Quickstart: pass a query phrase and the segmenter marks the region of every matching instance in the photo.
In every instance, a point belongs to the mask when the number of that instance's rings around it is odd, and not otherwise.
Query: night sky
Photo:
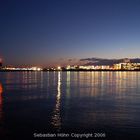
[[[70,63],[76,63],[80,59],[96,57],[101,58],[110,58],[108,59],[117,58],[139,58],[140,48],[140,0],[0,0],[0,56],[4,61],[5,64],[12,65],[40,65],[44,66],[55,65],[60,65]]]

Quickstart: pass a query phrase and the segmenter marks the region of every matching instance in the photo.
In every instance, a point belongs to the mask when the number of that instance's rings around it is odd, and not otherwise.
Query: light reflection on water
[[[61,98],[61,74],[62,73],[58,72],[58,80],[57,91],[56,100],[56,104],[53,112],[52,121],[52,125],[55,126],[53,127],[57,129],[58,132],[61,128],[61,116],[60,112]]]
[[[4,120],[3,115],[3,97],[2,99],[3,87],[1,83],[0,84],[0,134],[3,135],[3,128],[1,127],[3,124],[3,120],[4,122],[3,118]]]
[[[2,84],[0,84],[0,93],[2,93],[2,96],[0,96],[0,119],[2,123],[2,114],[6,114],[7,118],[3,118],[8,122],[4,125],[10,125],[12,129],[16,129],[21,126],[32,128],[32,127],[40,130],[49,129],[59,131],[66,129],[82,130],[86,129],[91,130],[101,128],[99,129],[104,129],[109,128],[113,131],[117,133],[122,133],[119,131],[130,133],[130,130],[134,129],[133,132],[137,133],[140,128],[140,120],[139,122],[140,114],[140,72],[18,72],[14,73],[7,72],[9,73],[0,73],[0,79]],[[32,119],[32,123],[28,121]],[[26,132],[26,130],[22,129]]]
[[[1,121],[1,116],[2,114],[1,115],[2,111],[2,98],[3,88],[1,82],[0,84],[0,119]]]

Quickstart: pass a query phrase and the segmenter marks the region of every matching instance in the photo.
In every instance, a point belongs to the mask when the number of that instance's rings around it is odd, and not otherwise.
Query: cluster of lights
[[[20,70],[23,71],[21,70],[26,71],[41,71],[43,69],[39,67],[34,67],[20,68],[10,67],[6,67],[2,69],[5,70],[16,70],[14,71],[19,70]]]
[[[38,67],[32,67],[31,70],[36,71],[41,71],[42,69]]]
[[[114,64],[114,69],[118,70],[122,69],[129,70],[140,69],[140,63],[120,63],[118,64]]]
[[[105,65],[99,65],[93,66],[95,65],[83,66],[76,66],[78,65],[71,66],[69,65],[64,68],[63,68],[60,66],[58,66],[54,68],[49,68],[46,70],[50,71],[48,70],[58,71],[62,71],[63,69],[66,70],[140,70],[140,63],[132,63],[128,62],[126,63],[122,63],[114,64],[113,66]],[[22,71],[42,71],[43,69],[39,67],[35,67],[37,66],[33,67],[24,67],[26,68],[20,67],[21,68],[13,67],[3,67],[2,70],[12,70],[15,71],[13,70],[17,71],[15,70],[19,71],[17,70]]]
[[[140,69],[140,63],[134,63],[127,62],[123,63],[120,63],[112,65],[114,66],[104,65],[99,65],[93,66],[95,65],[83,66],[76,66],[78,65],[72,66],[69,65],[64,69],[69,70],[79,70],[77,69],[82,70],[131,70]],[[62,70],[61,67],[58,67],[57,70]]]

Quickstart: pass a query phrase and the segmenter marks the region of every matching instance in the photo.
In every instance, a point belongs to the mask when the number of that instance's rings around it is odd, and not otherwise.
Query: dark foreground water
[[[68,133],[70,138],[76,139],[70,134],[72,133],[85,134],[89,133],[93,134],[92,139],[99,139],[94,136],[100,137],[104,137],[101,139],[123,139],[127,138],[132,139],[140,139],[140,72],[0,72],[0,138],[11,139],[25,139],[37,137],[36,134],[49,134]]]

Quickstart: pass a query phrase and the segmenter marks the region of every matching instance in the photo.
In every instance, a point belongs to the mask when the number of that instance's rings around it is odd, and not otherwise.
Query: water
[[[70,132],[79,133],[106,133],[106,139],[112,138],[115,139],[121,139],[128,138],[132,139],[136,138],[140,138],[140,72],[1,72],[0,77],[0,137],[7,138],[7,139],[12,138],[33,138],[33,133],[72,133]]]

